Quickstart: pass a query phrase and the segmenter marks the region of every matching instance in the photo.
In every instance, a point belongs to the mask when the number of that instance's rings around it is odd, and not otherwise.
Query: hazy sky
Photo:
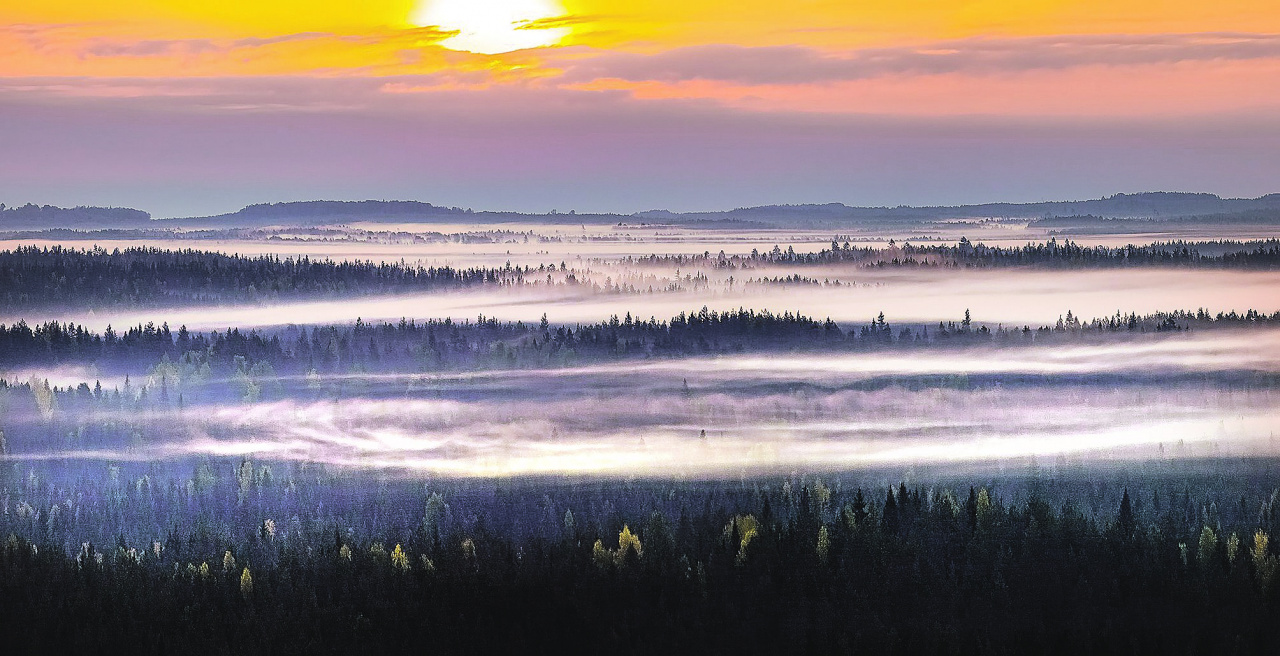
[[[0,4],[0,203],[129,204],[166,216],[226,211],[250,202],[311,198],[408,198],[487,209],[564,210],[716,209],[773,202],[932,203],[1093,197],[1122,191],[1193,190],[1252,197],[1280,188],[1280,11],[1272,0],[1114,0],[739,1],[373,0],[362,2],[239,0],[48,1]]]

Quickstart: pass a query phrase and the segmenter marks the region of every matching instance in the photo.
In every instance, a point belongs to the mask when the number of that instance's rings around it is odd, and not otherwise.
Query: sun
[[[458,33],[441,42],[445,47],[455,50],[489,54],[495,54],[529,48],[553,46],[569,33],[569,28],[561,26],[545,26],[538,23],[562,17],[565,12],[556,0],[426,0],[415,9],[410,19],[412,23],[424,27],[431,26]]]

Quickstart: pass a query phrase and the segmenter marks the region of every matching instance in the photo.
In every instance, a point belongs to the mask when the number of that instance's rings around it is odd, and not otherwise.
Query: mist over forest
[[[1280,4],[1273,0],[1049,2],[621,2],[617,0],[59,0],[0,3],[0,655],[646,654],[1274,656],[1280,649]]]
[[[1271,652],[1280,604],[1280,550],[1269,542],[1280,528],[1280,238],[1277,195],[1232,200],[1206,194],[1121,194],[1094,201],[929,208],[771,206],[702,214],[528,215],[385,201],[262,204],[216,218],[156,219],[135,209],[0,207],[0,628],[20,650],[248,653],[564,650],[564,639],[626,651],[949,653]]]

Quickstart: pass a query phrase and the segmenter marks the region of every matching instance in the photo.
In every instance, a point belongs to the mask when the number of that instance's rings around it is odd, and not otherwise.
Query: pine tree
[[[965,511],[968,521],[968,525],[971,532],[976,531],[977,525],[977,514],[978,510],[977,495],[975,490],[971,485],[965,507]]]
[[[882,520],[882,527],[883,531],[886,535],[893,536],[897,535],[900,525],[898,507],[892,487],[890,487],[886,499],[884,506]]]
[[[816,551],[818,558],[821,563],[826,564],[829,560],[830,550],[831,544],[828,530],[825,524],[819,528],[816,546]]]
[[[861,528],[867,519],[867,498],[863,498],[863,488],[858,488],[858,492],[854,492],[854,526]]]
[[[1117,519],[1117,528],[1123,540],[1130,540],[1134,537],[1135,527],[1135,522],[1130,497],[1126,487],[1123,494]]]
[[[1209,526],[1204,526],[1199,539],[1197,557],[1200,564],[1201,568],[1208,569],[1212,564],[1215,558],[1217,551],[1218,539],[1213,530]]]

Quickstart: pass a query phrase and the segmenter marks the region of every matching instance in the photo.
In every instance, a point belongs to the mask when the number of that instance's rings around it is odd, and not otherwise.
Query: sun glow
[[[568,27],[555,25],[554,20],[564,17],[564,9],[554,0],[428,0],[418,6],[411,17],[411,22],[422,27],[434,27],[458,33],[441,42],[445,47],[455,50],[494,54],[517,50],[555,45],[570,32]]]

